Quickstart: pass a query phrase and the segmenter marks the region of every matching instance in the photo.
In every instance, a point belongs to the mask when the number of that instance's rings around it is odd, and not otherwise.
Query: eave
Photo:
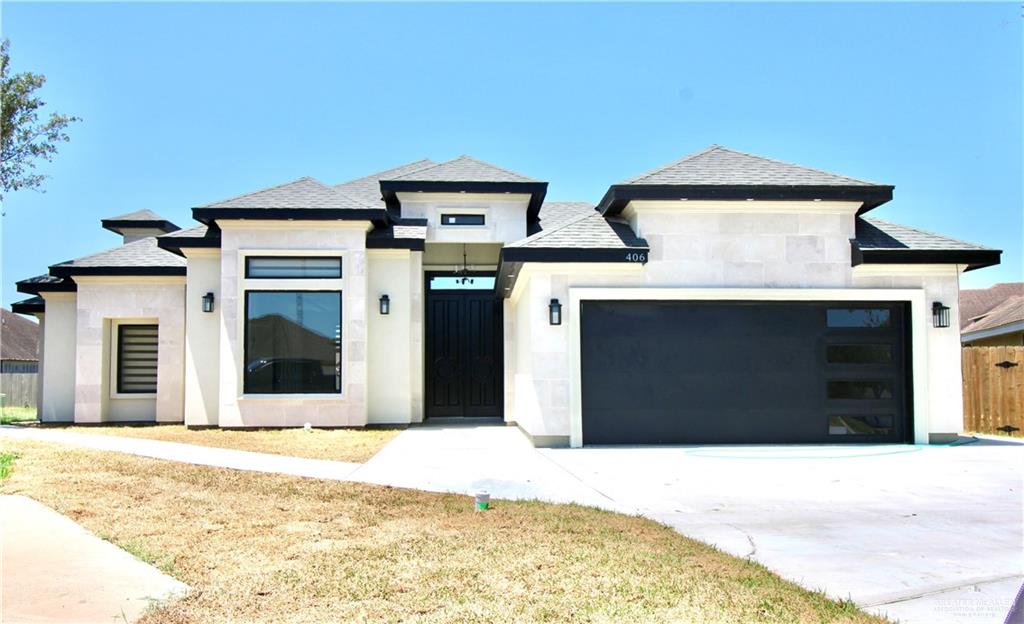
[[[645,264],[649,255],[649,247],[587,248],[555,248],[505,247],[500,252],[495,291],[499,297],[506,298],[511,295],[523,265],[527,263],[602,263]],[[644,258],[641,261],[630,259],[631,255]]]
[[[856,214],[862,214],[891,200],[894,187],[889,185],[860,186],[761,185],[655,185],[625,184],[611,186],[596,207],[605,216],[619,215],[630,201],[653,200],[717,200],[740,201],[746,200],[803,201],[821,200],[826,201],[857,201],[863,204]]]
[[[856,240],[851,240],[851,263],[853,267],[863,264],[938,264],[967,265],[965,271],[969,271],[996,265],[1000,263],[1001,250],[987,249],[957,249],[945,250],[907,249],[861,249]]]
[[[370,221],[376,224],[387,224],[388,216],[386,210],[369,208],[363,209],[290,208],[193,208],[193,218],[211,227],[217,219],[232,220],[281,220],[304,221]]]
[[[441,181],[389,180],[381,180],[380,185],[382,197],[388,208],[396,218],[400,212],[400,204],[396,193],[468,193],[491,194],[530,194],[530,199],[527,209],[527,224],[539,221],[539,214],[548,186],[547,182],[488,182],[484,181],[474,182]]]

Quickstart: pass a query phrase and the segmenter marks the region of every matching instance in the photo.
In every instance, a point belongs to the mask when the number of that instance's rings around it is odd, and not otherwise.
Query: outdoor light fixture
[[[933,302],[932,310],[933,316],[933,325],[937,328],[946,328],[950,326],[949,307],[944,305],[940,302]]]
[[[214,293],[209,292],[202,296],[202,311],[205,313],[212,313],[214,310]]]
[[[382,294],[379,300],[379,311],[381,315],[388,315],[390,311],[390,300],[388,294]]]
[[[561,309],[562,307],[558,299],[552,298],[549,305],[549,321],[551,325],[561,325],[562,318]]]

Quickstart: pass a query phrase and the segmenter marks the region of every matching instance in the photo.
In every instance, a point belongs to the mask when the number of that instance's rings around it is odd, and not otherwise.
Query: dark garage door
[[[902,442],[911,435],[904,303],[584,301],[581,305],[581,344],[583,443],[588,444]]]

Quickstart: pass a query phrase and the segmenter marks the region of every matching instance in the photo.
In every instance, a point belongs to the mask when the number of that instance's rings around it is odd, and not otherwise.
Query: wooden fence
[[[36,407],[37,399],[37,393],[38,373],[1,373],[0,378],[0,394],[3,394],[2,405],[8,407]]]
[[[962,349],[963,394],[964,404],[964,430],[982,433],[1011,433],[1016,436],[1024,435],[1024,346],[999,346],[995,347],[966,347]],[[1016,431],[1006,431],[1006,427],[1014,427]]]

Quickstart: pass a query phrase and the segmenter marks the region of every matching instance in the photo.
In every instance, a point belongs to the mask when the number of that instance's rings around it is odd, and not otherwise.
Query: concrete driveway
[[[1024,444],[986,440],[955,446],[855,446],[637,447],[534,450],[514,427],[417,427],[402,433],[377,456],[350,475],[349,479],[438,491],[470,493],[483,488],[500,498],[535,498],[558,502],[577,502],[653,518],[734,555],[753,558],[784,577],[837,598],[852,598],[859,606],[902,622],[938,624],[952,622],[1002,623],[1024,578],[1022,530],[1022,490],[1024,486]]]

